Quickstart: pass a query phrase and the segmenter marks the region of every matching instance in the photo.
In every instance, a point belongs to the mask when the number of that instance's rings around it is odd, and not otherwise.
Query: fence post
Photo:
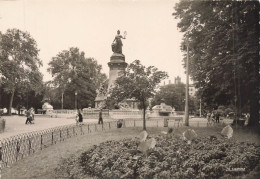
[[[20,151],[19,141],[17,141],[16,152],[16,161],[17,163],[19,153]]]
[[[53,130],[52,133],[52,146],[54,142]]]
[[[62,139],[62,134],[60,129],[60,142]]]
[[[69,138],[69,131],[67,127],[67,138]]]
[[[81,135],[83,135],[82,126],[80,126],[81,131]]]
[[[109,129],[111,129],[110,122],[109,123]]]
[[[90,130],[89,125],[88,123],[88,134]]]
[[[28,145],[29,143],[28,149],[29,147],[29,152],[28,150],[30,156],[31,146],[31,142],[29,136],[28,138],[28,143],[29,141]]]
[[[41,147],[40,147],[42,151],[43,140],[42,135],[42,134],[41,135]]]

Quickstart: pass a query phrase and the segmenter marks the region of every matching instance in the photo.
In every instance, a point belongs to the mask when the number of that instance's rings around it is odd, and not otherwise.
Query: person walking
[[[101,107],[99,114],[99,119],[98,124],[101,124],[99,123],[103,124],[102,112],[102,108]]]
[[[34,122],[32,123],[36,122],[34,120],[35,118],[34,117],[35,113],[34,108],[32,108],[30,109],[31,123]]]
[[[83,116],[79,108],[78,111],[78,122],[81,123],[83,122]]]
[[[211,123],[211,119],[210,121],[211,115],[209,111],[207,114],[207,119],[208,123]]]
[[[31,124],[32,117],[31,114],[31,109],[29,109],[28,111],[27,109],[26,116],[27,118],[25,124],[31,123],[29,124]]]
[[[215,116],[213,111],[212,111],[211,115],[211,119],[214,123],[215,122],[214,118]]]
[[[219,112],[217,112],[216,117],[216,123],[219,123],[220,116]]]
[[[76,126],[79,122],[79,116],[77,111],[74,113],[75,116]]]

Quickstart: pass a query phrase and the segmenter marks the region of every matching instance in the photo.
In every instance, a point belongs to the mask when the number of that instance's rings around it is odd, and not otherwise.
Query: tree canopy
[[[175,108],[176,111],[183,111],[184,109],[185,90],[185,85],[182,83],[178,84],[169,84],[161,87],[159,91],[156,94],[152,102],[153,106],[156,105],[160,104],[162,99],[164,99],[165,103],[165,104],[170,105],[170,106]]]
[[[18,96],[25,93],[25,91],[33,91],[37,94],[40,92],[43,84],[42,77],[43,75],[40,73],[39,68],[42,64],[41,60],[38,58],[38,54],[39,50],[37,47],[36,41],[32,38],[28,32],[24,32],[18,29],[8,29],[7,32],[1,35],[0,44],[1,47],[0,60],[1,61],[0,66],[1,81],[4,92],[11,95],[8,109],[9,109],[9,115],[11,112],[11,108],[13,104],[14,95],[16,94]]]
[[[57,93],[64,94],[64,108],[74,108],[75,93],[77,93],[77,100],[79,108],[87,107],[91,106],[95,98],[97,90],[101,83],[107,79],[106,75],[101,72],[102,67],[98,64],[96,60],[92,58],[86,58],[85,53],[80,51],[78,48],[73,47],[68,50],[64,50],[53,57],[49,65],[48,71],[51,73],[54,78],[52,83],[57,89]]]
[[[147,100],[153,96],[155,96],[154,95],[156,91],[155,90],[159,83],[168,76],[166,72],[160,71],[155,67],[153,66],[145,67],[145,66],[141,64],[139,60],[135,60],[135,61],[128,65],[126,71],[125,69],[124,74],[123,74],[118,77],[115,82],[115,85],[109,93],[110,93],[112,99],[114,99],[119,102],[129,98],[129,99],[133,98],[139,101],[144,110],[143,117],[144,124],[143,126],[144,130],[146,130],[145,119],[145,111],[148,106],[147,105]]]
[[[258,102],[259,98],[258,90],[259,84],[259,77],[258,73],[259,67],[258,61],[259,57],[259,2],[238,1],[182,1],[176,4],[173,16],[181,20],[177,25],[184,34],[183,44],[188,43],[190,48],[189,52],[190,60],[189,59],[190,74],[204,102],[209,105],[213,104],[217,105],[228,105],[233,104],[237,109],[237,113],[240,114],[245,106],[250,106],[250,117],[249,125],[259,124]]]

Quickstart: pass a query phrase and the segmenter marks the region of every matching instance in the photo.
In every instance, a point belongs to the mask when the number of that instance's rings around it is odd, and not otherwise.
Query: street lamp
[[[29,81],[26,77],[25,81],[26,89],[26,108],[28,111],[29,107],[29,100],[28,97],[29,99],[28,94],[29,88],[28,90],[29,82]]]
[[[202,112],[201,101],[201,97],[200,99],[200,117],[202,116]]]
[[[186,68],[186,86],[185,101],[185,126],[189,126],[189,100],[188,102],[189,94],[189,43],[190,42],[186,41],[187,49],[187,53]]]
[[[75,109],[77,109],[77,92],[75,92]]]
[[[63,110],[64,97],[64,91],[62,91],[61,104],[61,109]]]

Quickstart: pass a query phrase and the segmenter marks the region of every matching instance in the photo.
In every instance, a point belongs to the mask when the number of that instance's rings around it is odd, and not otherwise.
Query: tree
[[[165,104],[170,105],[170,106],[175,108],[175,110],[179,111],[183,111],[184,109],[185,88],[185,85],[182,83],[178,84],[169,84],[161,87],[159,91],[155,94],[152,104],[155,105],[156,105],[160,104],[162,99],[166,100],[165,101]]]
[[[258,91],[259,83],[259,73],[258,75],[259,65],[259,2],[238,1],[240,2],[228,1],[180,1],[175,7],[174,17],[180,19],[178,26],[184,34],[184,38],[183,43],[188,40],[189,46],[191,47],[189,52],[190,58],[189,63],[190,73],[195,85],[199,90],[203,101],[210,105],[215,104],[216,106],[221,105],[233,105],[237,108],[237,113],[241,115],[241,109],[248,105],[250,108],[250,117],[249,126],[259,126],[259,95]]]
[[[36,41],[31,37],[29,33],[21,31],[17,29],[8,29],[6,33],[2,35],[0,43],[1,48],[0,61],[1,61],[0,66],[0,72],[1,76],[0,76],[4,91],[8,94],[10,94],[9,106],[8,109],[10,115],[11,113],[11,108],[13,105],[13,101],[15,93],[20,94],[26,92],[25,89],[34,91],[38,94],[40,92],[42,83],[42,75],[39,71],[39,67],[42,65],[41,61],[38,57],[38,53],[39,51],[37,47]]]
[[[143,108],[143,129],[146,130],[146,126],[145,113],[146,109],[148,106],[147,100],[153,96],[154,96],[157,85],[164,79],[168,76],[166,72],[160,71],[155,67],[153,66],[146,67],[141,64],[139,60],[136,60],[130,64],[129,65],[124,73],[117,78],[115,82],[115,85],[109,93],[111,94],[111,98],[114,99],[119,102],[124,100],[125,99],[133,98],[139,101],[141,105]]]
[[[94,100],[96,95],[96,91],[102,82],[107,79],[106,75],[101,72],[102,66],[98,64],[96,60],[92,58],[86,58],[84,52],[80,52],[78,48],[73,47],[68,50],[64,50],[56,55],[49,64],[48,70],[54,78],[52,82],[54,86],[58,89],[56,92],[62,94],[61,99],[65,100],[64,106],[68,108],[74,108],[75,91],[77,95],[78,107],[80,108],[84,107],[88,107]],[[61,102],[61,108],[63,108],[63,100]]]

